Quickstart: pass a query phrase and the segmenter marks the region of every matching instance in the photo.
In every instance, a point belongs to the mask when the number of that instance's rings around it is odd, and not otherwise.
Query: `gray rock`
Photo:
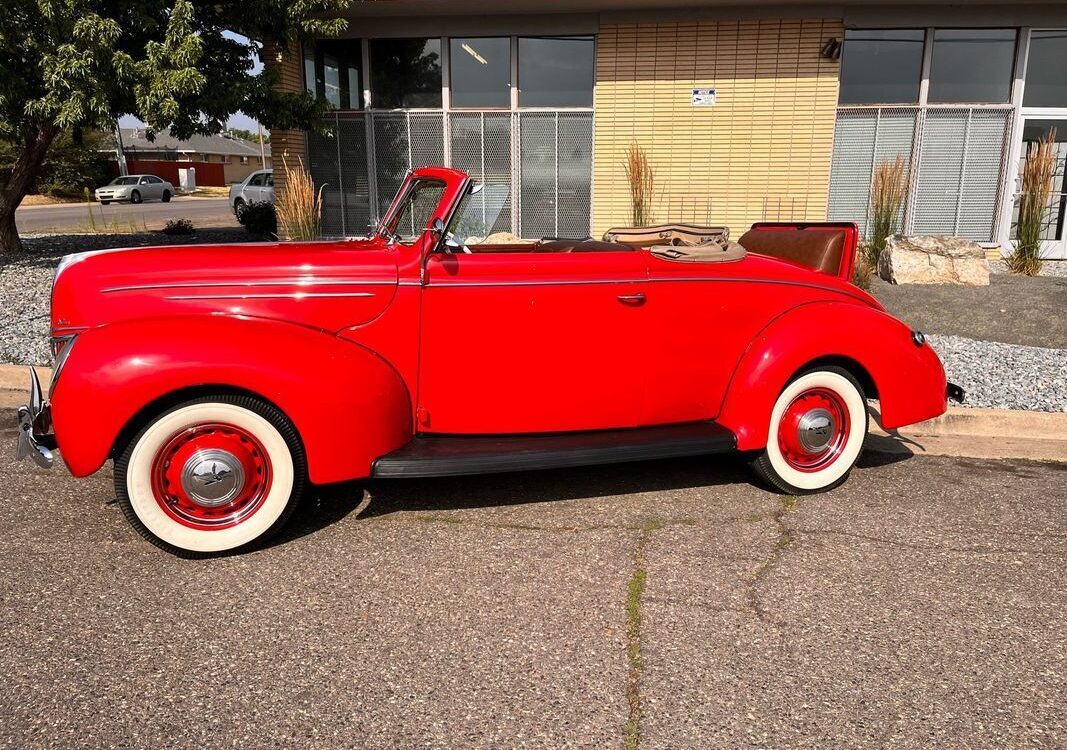
[[[987,286],[989,282],[989,264],[985,256],[985,252],[978,244],[963,238],[947,236],[912,236],[896,235],[889,238],[880,258],[878,268],[879,276],[890,283],[899,284],[957,284],[975,286]]]

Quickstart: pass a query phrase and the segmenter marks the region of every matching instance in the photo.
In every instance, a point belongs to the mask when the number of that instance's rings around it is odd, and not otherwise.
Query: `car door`
[[[275,196],[273,176],[273,172],[264,173],[264,184],[261,190],[262,196],[261,200],[274,204],[275,202]]]
[[[644,424],[646,318],[644,304],[646,269],[637,252],[525,252],[432,253],[425,262],[418,398],[419,430],[427,432],[472,434],[550,432],[632,427]]]
[[[146,176],[142,176],[138,182],[138,190],[140,191],[142,200],[150,200],[157,197],[149,178]]]
[[[247,203],[258,202],[263,201],[262,188],[265,176],[263,172],[255,172],[249,179],[244,189],[244,197]]]

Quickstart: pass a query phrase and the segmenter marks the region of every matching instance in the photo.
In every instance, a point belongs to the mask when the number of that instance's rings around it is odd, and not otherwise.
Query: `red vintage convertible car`
[[[307,486],[365,478],[419,477],[534,469],[732,451],[747,453],[761,478],[782,492],[804,493],[830,489],[847,478],[868,430],[867,398],[879,398],[883,425],[891,429],[943,414],[947,395],[962,398],[922,335],[890,316],[875,300],[849,282],[857,241],[854,224],[757,225],[733,244],[720,238],[692,247],[558,239],[507,245],[465,243],[472,230],[486,233],[507,197],[495,185],[481,191],[464,172],[431,166],[409,174],[382,223],[370,239],[110,250],[66,256],[59,266],[52,293],[53,382],[47,400],[32,369],[30,404],[20,409],[20,452],[48,467],[57,446],[73,476],[91,475],[112,457],[117,495],[128,521],[148,540],[176,554],[201,557],[260,543],[284,523]]]

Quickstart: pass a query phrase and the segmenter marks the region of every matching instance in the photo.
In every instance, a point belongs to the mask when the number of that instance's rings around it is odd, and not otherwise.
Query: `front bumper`
[[[16,461],[29,457],[39,466],[46,469],[52,467],[54,459],[53,452],[56,448],[55,436],[52,432],[52,425],[50,403],[44,399],[39,378],[34,368],[29,367],[30,385],[29,404],[18,407],[17,413],[18,429],[18,441],[16,451]]]

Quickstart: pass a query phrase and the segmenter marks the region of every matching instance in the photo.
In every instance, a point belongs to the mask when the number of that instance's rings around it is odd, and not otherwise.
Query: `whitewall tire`
[[[240,550],[264,542],[284,524],[298,502],[305,485],[306,464],[299,438],[289,421],[273,406],[246,396],[219,395],[185,402],[152,419],[138,432],[115,461],[115,483],[118,500],[128,520],[141,535],[163,549],[183,557],[201,557]]]
[[[859,456],[868,430],[868,412],[863,388],[850,373],[842,368],[827,366],[805,372],[788,384],[776,401],[771,416],[766,449],[753,461],[753,467],[758,475],[775,489],[791,494],[808,494],[832,489],[845,481]]]

